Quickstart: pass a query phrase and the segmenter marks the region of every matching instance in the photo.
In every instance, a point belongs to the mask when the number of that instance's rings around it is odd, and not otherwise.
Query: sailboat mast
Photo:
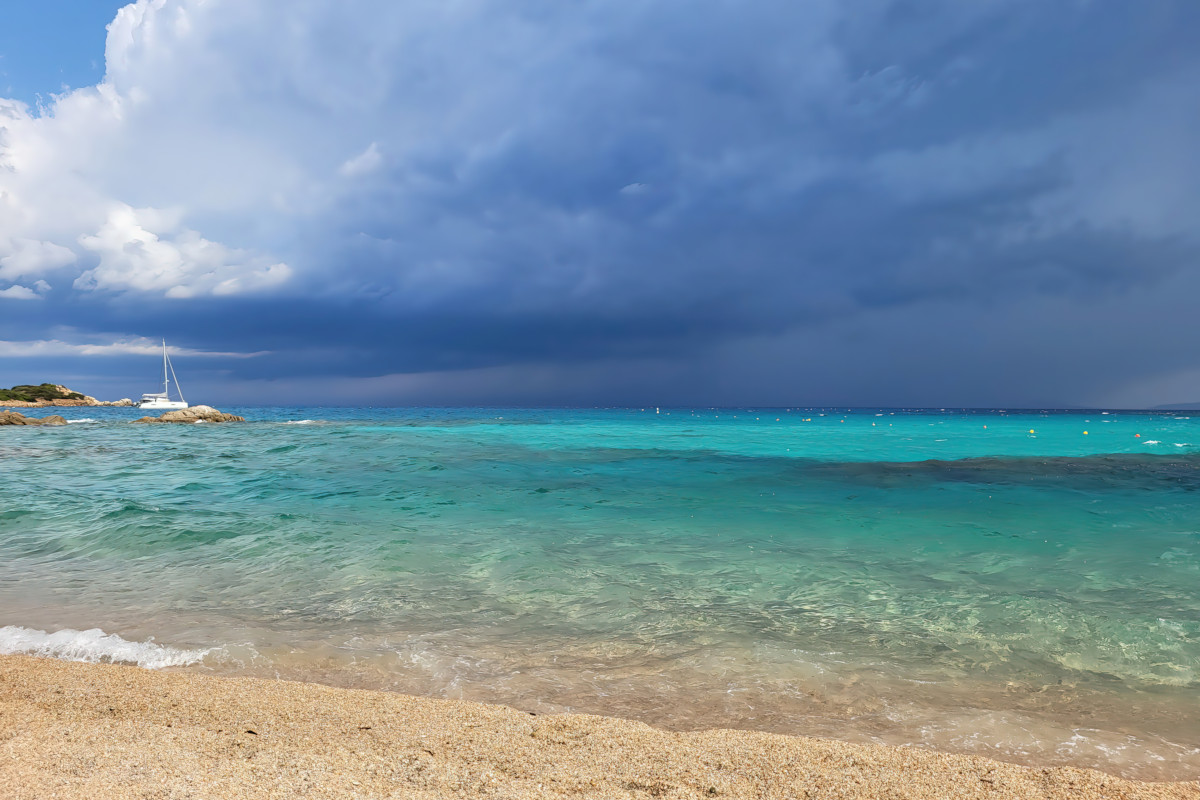
[[[173,368],[173,364],[170,363],[168,359],[168,364],[170,364],[170,371],[171,376],[174,380],[176,384],[177,391],[179,395],[180,401],[186,404],[186,400],[182,394],[182,390],[175,373]]]
[[[164,372],[164,394],[169,394],[168,368],[167,351],[164,338],[162,341],[163,347],[163,358],[164,362],[163,366]]]

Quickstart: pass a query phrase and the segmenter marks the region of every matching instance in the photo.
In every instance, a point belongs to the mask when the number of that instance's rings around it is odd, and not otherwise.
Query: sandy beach
[[[21,656],[0,656],[0,794],[7,798],[467,797],[744,798],[1200,798],[1200,783],[1137,783],[1089,770],[1023,767],[977,757],[741,731],[666,732],[632,721],[585,715],[535,715],[505,707],[290,682],[151,671],[129,666],[83,664]]]

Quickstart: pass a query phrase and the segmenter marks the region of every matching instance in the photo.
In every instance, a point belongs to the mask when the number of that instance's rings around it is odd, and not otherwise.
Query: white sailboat
[[[162,393],[147,393],[142,395],[138,408],[149,410],[176,410],[188,408],[188,404],[184,399],[168,355],[164,338],[163,343],[163,357],[164,385]],[[180,400],[176,401],[171,400],[169,394],[169,385],[173,378]]]

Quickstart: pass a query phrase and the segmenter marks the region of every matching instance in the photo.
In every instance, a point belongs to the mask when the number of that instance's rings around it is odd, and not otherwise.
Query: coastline
[[[0,389],[0,408],[67,408],[90,407],[132,407],[136,405],[131,399],[125,398],[114,401],[101,401],[94,397],[73,390],[61,384],[44,383],[39,385],[24,384],[15,386],[10,389]],[[18,399],[22,397],[31,399]]]
[[[114,401],[99,401],[91,398],[83,399],[62,399],[31,401],[11,400],[0,400],[0,408],[69,408],[92,407],[133,407],[137,405],[131,400],[125,399]]]
[[[745,731],[670,732],[628,720],[576,714],[536,715],[501,706],[283,681],[147,670],[123,665],[77,663],[26,656],[0,656],[0,737],[7,757],[0,759],[0,782],[12,798],[60,796],[317,797],[602,797],[1075,798],[1200,798],[1200,782],[1143,784],[1084,769],[1024,767],[981,757]]]

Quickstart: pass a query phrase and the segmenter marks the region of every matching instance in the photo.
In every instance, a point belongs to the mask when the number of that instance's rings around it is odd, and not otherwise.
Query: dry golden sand
[[[375,797],[813,798],[1200,798],[1200,783],[1140,784],[1088,770],[1027,768],[976,757],[740,731],[666,732],[632,721],[581,715],[536,716],[504,707],[280,681],[155,672],[123,666],[77,664],[18,656],[0,656],[0,798],[272,798]]]

